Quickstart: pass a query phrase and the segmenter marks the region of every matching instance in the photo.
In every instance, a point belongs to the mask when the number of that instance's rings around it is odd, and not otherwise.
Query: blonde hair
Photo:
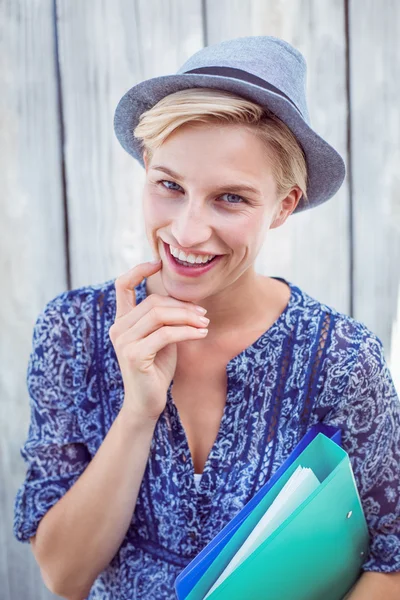
[[[293,187],[297,186],[301,189],[305,202],[307,202],[307,171],[305,155],[291,130],[273,113],[257,104],[227,91],[207,88],[190,88],[167,95],[154,106],[142,114],[134,132],[135,137],[142,140],[142,146],[151,161],[154,152],[166,139],[175,130],[186,123],[193,122],[202,122],[207,123],[224,122],[232,124],[241,124],[249,128],[264,141],[271,161],[279,198],[285,198]]]

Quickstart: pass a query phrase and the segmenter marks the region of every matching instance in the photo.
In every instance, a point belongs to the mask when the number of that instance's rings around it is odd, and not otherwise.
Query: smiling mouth
[[[179,264],[190,267],[202,267],[209,264],[221,255],[216,254],[212,259],[205,262],[197,263],[199,262],[194,262],[180,260],[180,259],[172,254],[171,249],[169,244],[163,241],[164,247],[169,256],[172,258]],[[196,252],[192,254],[196,255]]]
[[[199,267],[203,267],[209,264],[215,260],[216,256],[212,259],[204,263],[192,263],[187,261],[183,261],[179,259],[171,254],[172,258],[179,264],[188,267],[195,267],[193,268]]]
[[[186,261],[182,261],[173,256],[171,253],[169,244],[163,241],[164,249],[168,262],[172,265],[173,269],[182,275],[194,276],[195,274],[199,275],[208,271],[213,267],[214,263],[221,259],[222,255],[217,255],[212,259],[205,263],[191,263]]]
[[[198,263],[194,263],[187,261],[185,261],[181,260],[172,254],[169,245],[167,245],[167,253],[168,251],[170,257],[178,264],[186,267],[201,268],[206,266],[212,263],[217,257],[217,255],[215,255],[212,259],[207,261],[207,262]]]

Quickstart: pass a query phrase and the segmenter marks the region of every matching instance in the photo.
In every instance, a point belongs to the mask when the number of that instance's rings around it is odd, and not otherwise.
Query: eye
[[[164,188],[172,190],[172,191],[176,191],[176,188],[168,187],[170,186],[165,186],[164,183],[169,184],[176,185],[179,189],[180,187],[180,186],[174,182],[167,180],[161,180],[157,181],[157,184],[161,184]]]
[[[169,180],[159,180],[156,184],[160,185],[166,189],[173,191],[180,191],[176,188],[183,189],[177,183]],[[231,193],[224,193],[219,197],[228,196],[231,198],[235,198],[240,200],[238,201],[225,201],[226,204],[234,205],[235,204],[240,204],[244,203],[249,204],[249,202],[245,199],[239,195]],[[177,186],[177,188],[171,187],[168,185],[163,185],[165,184],[170,184],[173,186]]]
[[[230,204],[234,204],[245,203],[249,203],[244,198],[236,194],[230,193],[224,193],[226,194],[222,194],[222,196],[230,196],[231,198],[233,197],[237,199],[241,200],[241,202],[236,202],[238,201],[232,202],[227,202]]]

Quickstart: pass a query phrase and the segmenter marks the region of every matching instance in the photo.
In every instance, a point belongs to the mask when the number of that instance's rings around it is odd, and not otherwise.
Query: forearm
[[[364,572],[350,592],[345,597],[343,600],[399,600],[400,596],[400,573],[390,573],[390,574],[371,572]]]
[[[52,507],[39,524],[36,537],[35,556],[39,564],[45,584],[56,594],[69,598],[85,598],[99,573],[111,562],[122,542],[130,525],[147,462],[156,421],[139,421],[124,413],[122,409],[113,424],[98,451],[81,476],[62,498]]]

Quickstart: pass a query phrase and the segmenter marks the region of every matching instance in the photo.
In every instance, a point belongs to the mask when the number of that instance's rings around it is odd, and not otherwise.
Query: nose
[[[207,220],[207,209],[201,206],[188,203],[172,220],[171,231],[178,244],[183,248],[189,249],[193,247],[198,247],[209,240],[211,235],[212,229],[211,225]]]

